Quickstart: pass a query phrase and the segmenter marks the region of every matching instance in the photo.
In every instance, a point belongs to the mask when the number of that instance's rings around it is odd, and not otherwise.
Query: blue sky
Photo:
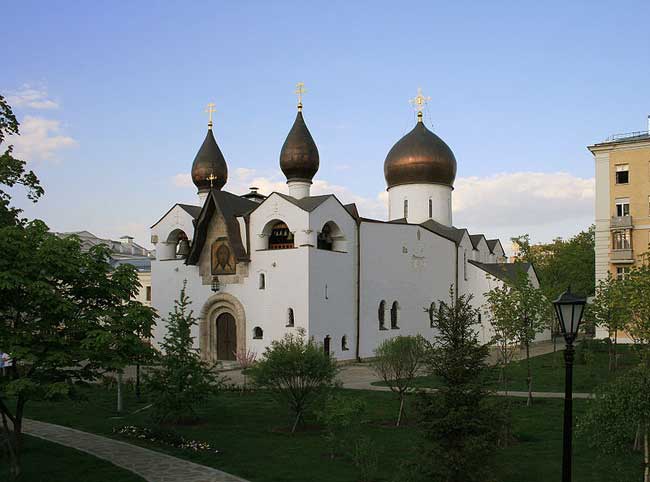
[[[239,192],[253,181],[271,189],[283,185],[278,166],[279,151],[295,115],[294,83],[306,82],[305,117],[322,155],[318,188],[359,203],[366,215],[382,215],[383,161],[392,144],[412,127],[415,117],[408,101],[420,86],[432,98],[424,119],[453,149],[459,165],[455,197],[455,224],[502,237],[528,232],[540,240],[574,233],[590,224],[593,208],[593,161],[585,147],[613,133],[645,129],[650,107],[650,2],[338,2],[40,2],[22,1],[3,6],[4,41],[0,91],[12,100],[23,125],[24,139],[15,142],[42,180],[47,194],[35,207],[19,201],[29,215],[41,217],[55,230],[89,229],[102,235],[134,234],[145,243],[148,229],[175,201],[195,202],[196,195],[183,179],[206,132],[205,103],[216,102],[215,135],[230,167],[231,180],[226,188]]]

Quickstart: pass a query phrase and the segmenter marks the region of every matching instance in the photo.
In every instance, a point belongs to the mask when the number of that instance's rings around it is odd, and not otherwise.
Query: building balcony
[[[632,216],[629,215],[625,216],[612,216],[610,223],[610,229],[614,230],[615,229],[632,229],[633,227],[632,220]]]
[[[633,253],[633,249],[615,249],[610,252],[610,262],[615,264],[620,263],[622,264],[627,263],[634,263]]]

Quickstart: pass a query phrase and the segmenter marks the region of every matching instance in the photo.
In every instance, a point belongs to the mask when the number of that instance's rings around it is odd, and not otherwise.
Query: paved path
[[[210,467],[204,466],[134,445],[62,426],[33,420],[24,419],[24,433],[52,442],[85,452],[133,472],[150,482],[247,482],[245,480]]]

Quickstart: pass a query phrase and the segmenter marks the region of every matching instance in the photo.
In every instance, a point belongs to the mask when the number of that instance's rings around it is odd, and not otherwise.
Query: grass
[[[584,392],[591,393],[595,391],[600,384],[605,383],[632,366],[636,365],[639,360],[638,355],[631,345],[619,345],[618,349],[619,357],[619,368],[612,373],[608,372],[609,358],[606,345],[597,343],[587,350],[586,345],[578,346],[575,357],[573,377],[573,392]],[[564,392],[564,351],[559,351],[531,358],[532,382],[533,391]],[[525,359],[512,363],[507,369],[508,389],[512,391],[527,391],[527,371]],[[489,388],[503,391],[503,385],[500,379],[500,369],[492,366],[487,373],[486,383]],[[414,386],[424,388],[435,388],[441,386],[441,381],[435,376],[423,376],[416,378]],[[372,385],[385,385],[385,382],[376,382]]]
[[[327,481],[356,482],[357,478],[354,468],[346,456],[330,460],[320,430],[314,429],[294,434],[286,433],[291,418],[267,393],[251,392],[242,394],[227,391],[201,409],[202,423],[194,426],[184,426],[174,428],[186,437],[209,442],[221,450],[221,454],[196,454],[181,450],[141,443],[147,447],[221,469],[255,482],[280,482]],[[536,400],[532,408],[526,408],[524,399],[512,399],[513,431],[517,441],[511,447],[498,451],[498,482],[537,482],[559,480],[562,448],[562,415],[563,405],[561,400]],[[420,434],[412,424],[397,429],[390,425],[397,413],[398,401],[388,392],[342,390],[342,396],[360,398],[366,402],[368,410],[362,432],[373,440],[379,458],[381,481],[397,480],[400,462],[412,455],[420,439]],[[148,424],[146,411],[120,419],[113,419],[115,393],[96,386],[88,393],[88,402],[33,403],[27,408],[30,417],[110,436],[113,428],[126,424]],[[574,482],[615,482],[638,479],[640,459],[637,455],[610,457],[599,455],[590,450],[584,438],[576,438],[574,445]],[[578,417],[586,410],[588,401],[576,400],[573,408]],[[133,399],[133,394],[127,391],[126,406],[133,411],[140,407]],[[104,479],[84,478],[85,482]],[[613,469],[617,462],[623,468]]]
[[[131,472],[90,455],[79,451],[32,437],[26,436],[22,460],[23,473],[20,482],[77,482],[81,481],[104,482],[144,482],[144,480]],[[0,480],[9,481],[9,465],[6,459],[0,458]]]

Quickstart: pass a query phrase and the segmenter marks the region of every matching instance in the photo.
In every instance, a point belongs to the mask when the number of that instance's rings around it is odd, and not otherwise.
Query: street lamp
[[[570,293],[570,288],[563,293],[553,302],[555,310],[566,344],[566,348],[564,353],[565,361],[565,394],[564,417],[563,461],[562,472],[562,482],[571,482],[572,442],[572,377],[573,371],[574,349],[573,342],[577,338],[579,327],[583,314],[586,302],[585,298],[578,297]]]

